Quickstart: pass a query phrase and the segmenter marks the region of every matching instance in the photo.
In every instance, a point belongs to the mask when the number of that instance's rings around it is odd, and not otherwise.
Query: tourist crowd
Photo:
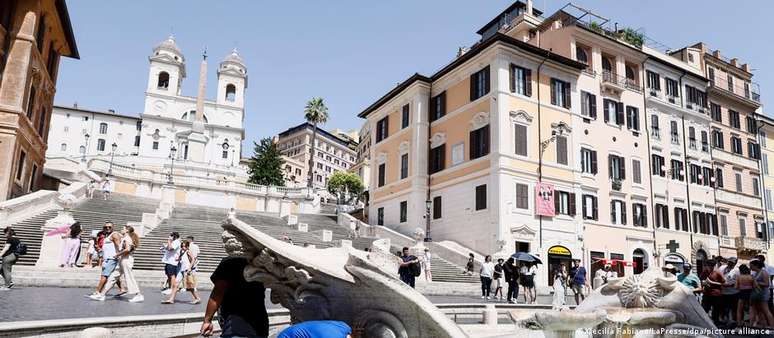
[[[88,296],[93,300],[104,301],[108,292],[116,285],[118,291],[113,297],[117,298],[129,295],[134,295],[128,302],[140,302],[144,301],[133,271],[135,250],[139,247],[140,241],[132,226],[124,226],[121,231],[114,230],[114,224],[108,220],[101,231],[94,233],[89,241],[85,267],[92,267],[96,263],[101,269],[100,277],[94,293]],[[189,236],[182,241],[178,232],[173,232],[161,246],[162,260],[164,266],[165,278],[161,293],[170,296],[161,303],[166,304],[173,304],[179,290],[184,289],[192,294],[191,304],[197,304],[201,302],[196,286],[196,272],[198,263],[199,247],[194,242],[193,236]],[[72,249],[65,248],[63,256],[62,266],[72,266],[70,259]],[[80,232],[80,224],[76,222],[71,227],[68,237],[75,239]]]

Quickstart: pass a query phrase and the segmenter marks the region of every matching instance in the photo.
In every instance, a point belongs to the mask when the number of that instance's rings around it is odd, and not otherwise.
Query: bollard
[[[484,308],[483,317],[483,324],[489,326],[496,326],[498,322],[498,314],[494,304],[487,304],[485,310]]]

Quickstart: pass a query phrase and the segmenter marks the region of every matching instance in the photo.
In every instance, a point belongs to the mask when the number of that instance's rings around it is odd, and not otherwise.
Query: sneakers
[[[161,293],[164,295],[170,295],[172,291],[172,290],[168,288],[168,289],[163,290]]]
[[[486,297],[485,296],[481,296],[481,299],[485,299]]]
[[[129,302],[134,303],[142,302],[144,301],[144,297],[143,295],[138,293],[134,297],[129,300]]]
[[[0,287],[0,291],[10,291],[10,288],[8,287],[2,286],[4,287]]]
[[[128,293],[126,292],[128,291],[120,291],[120,292],[114,295],[113,298],[121,298]]]
[[[88,297],[91,299],[97,301],[105,301],[105,296],[100,294],[94,294]]]
[[[490,297],[488,296],[487,295],[486,300],[490,300]]]

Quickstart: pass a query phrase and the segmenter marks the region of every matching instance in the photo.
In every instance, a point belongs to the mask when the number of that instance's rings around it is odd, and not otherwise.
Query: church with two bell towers
[[[205,51],[198,71],[198,88],[196,97],[184,96],[181,92],[183,79],[186,78],[186,58],[176,44],[174,37],[170,37],[153,48],[153,53],[149,58],[150,66],[145,97],[144,111],[141,115],[142,127],[138,153],[142,156],[168,157],[174,147],[176,159],[228,166],[238,166],[244,132],[244,97],[247,86],[247,67],[235,49],[217,65],[217,97],[213,101],[205,99],[207,72],[207,56]]]
[[[219,173],[224,175],[245,177],[246,173],[240,162],[244,134],[245,92],[248,84],[247,67],[236,50],[231,51],[217,65],[217,97],[213,100],[206,99],[208,63],[206,52],[202,55],[195,77],[198,86],[195,96],[182,95],[183,80],[187,77],[186,58],[176,43],[175,38],[171,36],[154,47],[149,58],[149,69],[143,109],[139,114],[127,115],[118,113],[112,110],[99,111],[70,106],[54,105],[51,124],[58,127],[49,130],[49,147],[46,153],[47,158],[60,157],[79,158],[83,160],[93,157],[112,157],[115,163],[137,168],[141,167],[163,169],[170,163],[162,159],[174,159],[176,169],[188,175]]]

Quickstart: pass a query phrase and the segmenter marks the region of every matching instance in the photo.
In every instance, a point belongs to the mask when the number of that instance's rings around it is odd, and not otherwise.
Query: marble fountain
[[[269,300],[288,309],[292,322],[331,319],[347,322],[353,329],[355,338],[365,337],[388,338],[503,337],[583,338],[588,337],[614,338],[687,337],[722,337],[690,291],[676,280],[676,276],[667,276],[655,265],[639,275],[616,279],[597,289],[576,310],[558,309],[544,311],[513,310],[509,313],[515,325],[498,325],[495,330],[463,329],[441,311],[420,293],[402,283],[396,276],[398,260],[386,249],[367,252],[348,247],[319,249],[294,246],[265,234],[230,215],[223,223],[223,242],[228,255],[246,257],[250,263],[244,270],[245,279],[261,281],[271,291]]]

